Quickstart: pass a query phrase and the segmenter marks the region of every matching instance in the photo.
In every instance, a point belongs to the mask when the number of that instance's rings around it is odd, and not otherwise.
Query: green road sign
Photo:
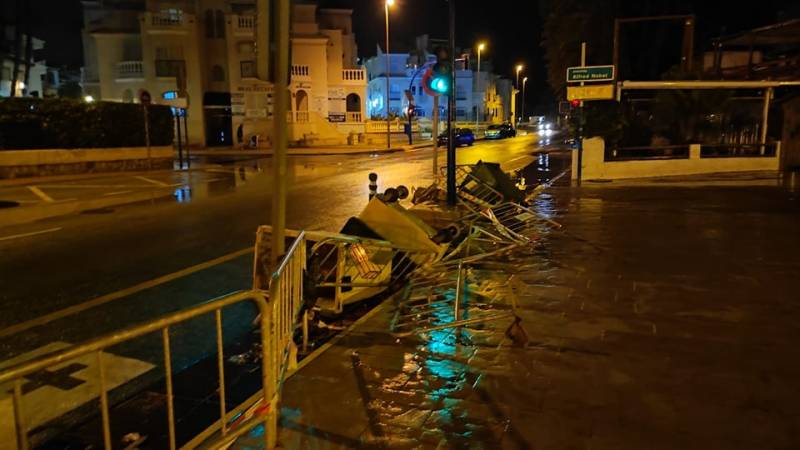
[[[615,77],[615,70],[613,65],[609,65],[607,66],[596,66],[574,67],[569,67],[567,70],[567,82],[602,82],[613,81]]]

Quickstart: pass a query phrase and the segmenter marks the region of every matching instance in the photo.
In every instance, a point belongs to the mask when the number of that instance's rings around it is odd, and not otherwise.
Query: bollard
[[[373,172],[368,175],[369,181],[370,181],[369,186],[369,199],[371,200],[377,193],[377,178],[378,178],[377,174]]]

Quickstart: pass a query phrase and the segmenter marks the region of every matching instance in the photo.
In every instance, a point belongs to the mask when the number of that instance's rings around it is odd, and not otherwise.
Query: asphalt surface
[[[176,184],[174,197],[163,200],[111,208],[14,227],[0,227],[0,344],[0,360],[23,354],[55,341],[76,343],[247,287],[251,285],[251,255],[244,252],[226,262],[127,296],[118,291],[253,246],[256,226],[270,222],[270,159],[241,159],[233,156],[203,160],[208,169],[188,176],[170,176],[168,182]],[[430,184],[432,177],[432,149],[422,149],[417,151],[377,155],[290,157],[287,226],[298,229],[338,230],[348,217],[358,214],[365,204],[368,194],[368,172],[378,172],[380,190],[403,183],[410,187]],[[458,163],[471,163],[479,160],[501,162],[506,170],[521,168],[537,160],[531,154],[540,149],[534,135],[508,140],[479,143],[458,149]],[[87,301],[111,294],[113,299],[70,315],[64,308],[83,308]],[[439,163],[444,164],[444,151],[440,151]],[[106,194],[101,187],[95,195]],[[111,185],[108,190],[120,190]]]

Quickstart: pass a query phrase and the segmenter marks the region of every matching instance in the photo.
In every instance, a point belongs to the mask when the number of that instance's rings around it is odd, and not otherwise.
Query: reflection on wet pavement
[[[605,185],[578,188],[557,185],[540,197],[533,207],[563,223],[566,231],[547,234],[534,247],[497,263],[513,266],[517,282],[497,285],[498,292],[508,288],[519,294],[519,312],[530,343],[514,347],[504,334],[506,323],[492,323],[459,331],[445,330],[426,333],[422,339],[393,339],[385,333],[392,314],[381,310],[287,382],[284,405],[296,414],[285,419],[281,438],[286,448],[328,449],[332,448],[619,449],[792,449],[800,437],[800,392],[794,387],[800,375],[800,358],[797,292],[800,273],[799,205],[792,190],[774,183],[770,186],[722,186],[668,183],[624,187]]]

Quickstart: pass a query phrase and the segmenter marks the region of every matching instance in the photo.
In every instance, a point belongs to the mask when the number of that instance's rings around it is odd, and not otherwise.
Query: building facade
[[[261,145],[269,145],[272,126],[272,85],[267,79],[266,60],[258,50],[270,48],[268,23],[259,24],[257,18],[269,19],[266,14],[259,15],[259,8],[269,8],[267,0],[145,0],[84,0],[84,91],[95,98],[108,101],[137,102],[141,91],[148,90],[154,102],[185,108],[190,144],[200,146],[242,146],[257,142]],[[357,50],[351,22],[351,9],[318,9],[314,4],[294,4],[291,35],[292,54],[290,112],[287,120],[290,141],[328,140],[332,142],[343,142],[351,131],[363,129],[367,73],[356,65]]]
[[[419,66],[419,57],[414,54],[399,53],[385,54],[379,48],[377,56],[368,59],[365,64],[368,78],[367,95],[367,114],[372,118],[386,118],[387,112],[391,116],[405,116],[409,103],[413,99],[416,117],[429,118],[433,115],[433,97],[428,95],[422,87],[423,76],[429,65],[435,63],[435,56],[427,54],[425,63]],[[456,119],[460,121],[476,121],[496,123],[506,121],[508,114],[504,97],[511,94],[505,92],[511,85],[495,75],[485,71],[478,72],[466,69],[467,63],[456,64]],[[439,102],[440,116],[445,117],[447,106],[447,96],[442,96]],[[389,83],[388,112],[386,89],[387,58],[389,63]]]
[[[15,59],[17,70],[15,96],[19,97],[26,96],[43,97],[43,81],[46,77],[47,69],[45,61],[37,56],[44,47],[45,41],[31,36],[30,47],[31,51],[26,65],[26,49],[28,45],[28,36],[23,33],[20,34],[20,46],[16,49],[16,35],[13,26],[0,26],[0,32],[2,39],[0,43],[0,88],[0,97],[11,97],[14,80]],[[26,66],[30,69],[26,75]]]

